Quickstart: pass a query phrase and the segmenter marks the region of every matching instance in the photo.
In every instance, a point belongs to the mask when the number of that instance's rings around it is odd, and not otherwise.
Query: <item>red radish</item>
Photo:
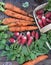
[[[47,12],[45,15],[46,19],[47,18],[51,17],[51,12]]]
[[[32,37],[35,37],[35,31],[32,31],[31,33]]]
[[[33,37],[30,37],[27,43],[28,46],[30,46],[33,40]]]
[[[17,40],[18,38],[18,40],[22,38],[22,33],[18,36]]]
[[[27,42],[27,37],[25,36],[23,36],[21,42],[22,46],[23,45]]]
[[[49,23],[51,23],[51,20],[49,19],[47,19],[45,20]]]
[[[40,19],[42,19],[42,15],[40,15],[36,16]]]
[[[28,30],[27,35],[28,40],[30,36],[30,32]]]
[[[14,35],[18,37],[19,36],[19,32],[15,32]]]
[[[42,22],[44,26],[47,24],[46,19],[46,17],[44,16],[42,16]]]
[[[20,45],[23,37],[22,33],[18,36],[17,40]]]
[[[43,10],[39,10],[35,13],[38,15],[40,15],[44,14],[44,11]]]
[[[39,38],[39,34],[40,33],[36,32],[35,37],[36,40],[40,39]]]
[[[43,27],[42,20],[38,20],[38,23],[41,28]]]
[[[9,40],[11,43],[15,43],[15,39],[14,38],[10,38]]]

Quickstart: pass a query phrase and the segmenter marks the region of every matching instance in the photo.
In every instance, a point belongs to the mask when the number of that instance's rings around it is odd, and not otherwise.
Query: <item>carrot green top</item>
[[[4,7],[5,3],[1,2],[0,3],[0,11],[4,12],[5,11]]]
[[[5,5],[5,3],[1,2],[0,1],[0,5],[3,6]]]
[[[4,12],[5,10],[1,5],[0,7],[0,11]]]

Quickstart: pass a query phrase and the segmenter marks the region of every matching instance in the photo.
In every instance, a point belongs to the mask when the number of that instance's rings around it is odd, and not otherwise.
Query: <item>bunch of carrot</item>
[[[4,12],[6,15],[16,18],[23,19],[29,21],[33,21],[35,20],[31,17],[33,16],[29,14],[23,10],[22,10],[19,8],[10,3],[3,3],[5,4],[1,3],[0,4],[0,8],[1,10],[0,11]],[[2,8],[2,6],[3,6],[3,7]]]
[[[6,25],[7,25],[11,27],[12,26],[16,26],[14,25],[19,26],[23,26],[30,25],[34,25],[35,23],[35,22],[22,20],[18,19],[10,18],[6,18],[1,22],[0,21],[0,25],[1,23]]]
[[[10,3],[3,3],[3,2],[0,2],[0,11],[4,12],[7,15],[10,16],[10,18],[6,18],[0,22],[0,24],[4,24],[4,25],[7,25],[9,29],[11,32],[19,31],[19,32],[26,31],[30,30],[31,31],[31,30],[35,30],[39,28],[37,26],[34,26],[35,23],[33,18],[32,15],[28,14],[27,12],[24,11],[24,10],[21,10],[20,8],[17,7]],[[12,17],[12,18],[11,18]],[[33,26],[32,26],[33,25]]]
[[[29,30],[31,31],[31,30],[35,30],[39,28],[37,26],[34,26],[35,23],[36,23],[31,21],[31,22],[30,21],[20,20],[19,19],[14,19],[14,18],[5,18],[5,19],[3,19],[3,21],[0,21],[0,24],[4,24],[4,25],[7,25],[9,29],[11,32],[16,32],[16,31],[22,32],[22,31],[28,31]],[[33,25],[33,26],[32,26]]]

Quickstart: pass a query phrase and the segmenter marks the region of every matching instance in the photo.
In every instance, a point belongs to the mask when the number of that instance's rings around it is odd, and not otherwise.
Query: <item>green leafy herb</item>
[[[0,25],[0,31],[4,31],[8,30],[8,26],[6,25]]]
[[[22,52],[25,56],[29,55],[28,51],[26,46],[23,46],[22,48]]]
[[[48,31],[47,34],[47,38],[49,43],[51,44],[51,31]]]
[[[0,50],[5,49],[6,44],[6,40],[4,39],[3,38],[0,42]]]
[[[45,10],[51,11],[51,0],[48,0],[48,4],[45,6]]]
[[[50,44],[51,45],[51,41],[50,41],[51,40],[51,31],[48,31],[46,34],[41,34],[41,36],[39,40],[37,40],[35,42],[32,42],[32,44],[30,46],[25,45],[25,46],[19,45],[18,43],[13,43],[11,46],[5,45],[4,40],[1,41],[1,44],[3,44],[4,47],[2,47],[2,46],[0,47],[1,48],[1,47],[4,48],[6,51],[3,50],[3,51],[0,56],[7,56],[7,60],[16,60],[20,64],[24,63],[24,62],[35,59],[37,56],[39,56],[39,55],[48,54],[49,49],[48,48],[46,44],[46,41],[48,41]],[[5,45],[5,46],[4,45]]]

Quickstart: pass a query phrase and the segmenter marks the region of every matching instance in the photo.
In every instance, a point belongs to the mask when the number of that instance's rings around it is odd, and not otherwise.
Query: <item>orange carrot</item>
[[[36,24],[35,23],[35,22],[23,20],[19,19],[11,18],[6,18],[2,20],[4,21],[0,22],[4,24],[16,23],[14,22],[18,23],[18,22],[26,24],[24,23],[30,23],[28,22]]]
[[[8,29],[12,32],[14,32],[18,31],[19,32],[26,31],[31,30],[29,31],[33,30],[37,30],[39,28],[36,26],[23,26],[19,27],[11,27]]]
[[[18,26],[22,26],[33,25],[35,23],[33,22],[28,22],[24,21],[26,22],[20,21],[22,22],[15,22],[8,24],[9,27]]]
[[[46,55],[42,55],[33,60],[27,62],[22,65],[34,65],[48,58],[48,56]]]
[[[33,61],[33,64],[35,64],[39,63],[40,62],[48,58],[48,56],[46,55],[42,55],[37,58],[36,59],[35,63],[34,63],[34,59]]]
[[[19,21],[19,19],[11,18],[7,18],[3,19],[2,23],[4,24],[8,24]]]
[[[7,9],[8,9],[15,12],[28,16],[27,15],[31,17],[33,16],[29,14],[20,8],[15,6],[16,5],[14,5],[10,3],[5,3],[5,4],[4,8]]]
[[[15,23],[12,23],[8,24],[8,27],[17,26],[19,26]]]
[[[24,21],[24,23],[22,20],[21,22],[17,22],[15,23],[19,26],[23,26],[32,25],[35,23],[33,22]]]
[[[9,10],[5,10],[4,13],[7,15],[12,17],[21,19],[29,21],[34,21],[34,19],[27,16],[22,15]]]

